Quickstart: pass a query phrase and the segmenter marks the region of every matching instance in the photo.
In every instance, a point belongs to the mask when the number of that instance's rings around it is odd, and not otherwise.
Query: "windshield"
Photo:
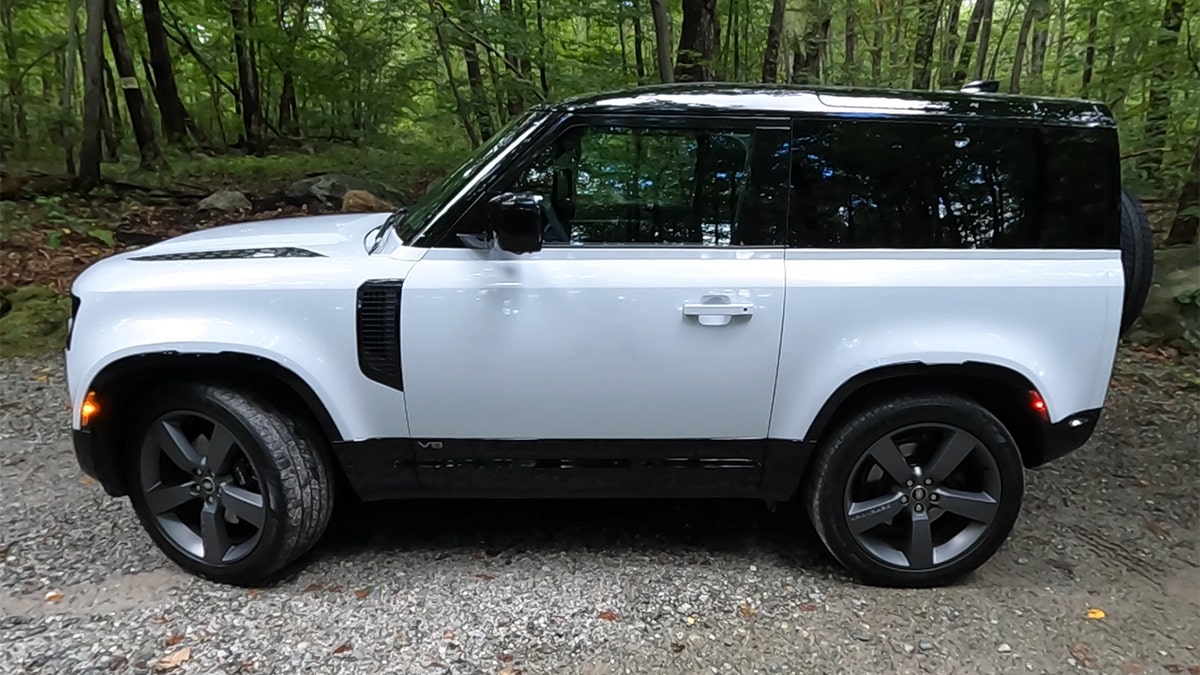
[[[420,234],[447,201],[460,192],[485,166],[528,128],[535,117],[540,117],[542,113],[533,110],[511,120],[468,158],[462,165],[439,180],[432,187],[403,218],[395,218],[395,229],[402,242],[409,244]]]

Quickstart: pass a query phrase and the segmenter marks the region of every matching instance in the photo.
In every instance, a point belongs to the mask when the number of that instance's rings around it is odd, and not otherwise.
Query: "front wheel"
[[[262,582],[307,551],[324,531],[333,505],[332,471],[321,441],[294,416],[289,416],[253,394],[218,385],[190,384],[160,390],[144,399],[134,428],[139,429],[128,466],[131,501],[142,523],[159,548],[176,563],[194,574],[225,583],[246,584]]]
[[[1018,515],[1024,490],[1022,462],[1014,440],[995,416],[975,402],[955,395],[911,395],[874,404],[845,422],[821,447],[805,488],[805,503],[816,530],[832,554],[856,576],[869,584],[904,587],[928,587],[949,584],[974,570],[989,559],[1008,536]]]

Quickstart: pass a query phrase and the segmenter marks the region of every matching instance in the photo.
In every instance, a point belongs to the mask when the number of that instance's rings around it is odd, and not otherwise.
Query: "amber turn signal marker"
[[[100,407],[96,399],[95,392],[89,391],[81,407],[80,412],[81,426],[85,427],[89,425],[90,421],[100,412]]]

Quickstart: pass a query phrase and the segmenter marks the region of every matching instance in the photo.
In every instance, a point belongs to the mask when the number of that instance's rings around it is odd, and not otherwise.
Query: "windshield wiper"
[[[373,253],[377,250],[384,235],[388,229],[393,229],[399,238],[399,226],[408,212],[408,207],[401,207],[390,214],[384,222],[379,228],[370,250],[369,253]]]

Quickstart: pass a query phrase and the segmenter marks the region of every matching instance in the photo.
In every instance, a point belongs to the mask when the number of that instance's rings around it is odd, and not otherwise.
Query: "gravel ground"
[[[178,673],[421,673],[797,672],[802,673],[1031,672],[1200,673],[1200,576],[1198,494],[1200,439],[1196,390],[1182,390],[1161,360],[1122,354],[1105,421],[1085,449],[1030,475],[1024,512],[1008,544],[974,577],[952,588],[916,592],[857,586],[830,560],[794,505],[769,512],[760,504],[718,501],[524,503],[520,502],[398,502],[342,512],[317,550],[283,582],[251,591],[208,583],[182,573],[155,550],[125,500],[110,499],[77,469],[69,443],[65,386],[59,359],[0,361],[0,673],[153,672],[174,654]],[[1104,610],[1105,618],[1088,619],[1090,609]]]

